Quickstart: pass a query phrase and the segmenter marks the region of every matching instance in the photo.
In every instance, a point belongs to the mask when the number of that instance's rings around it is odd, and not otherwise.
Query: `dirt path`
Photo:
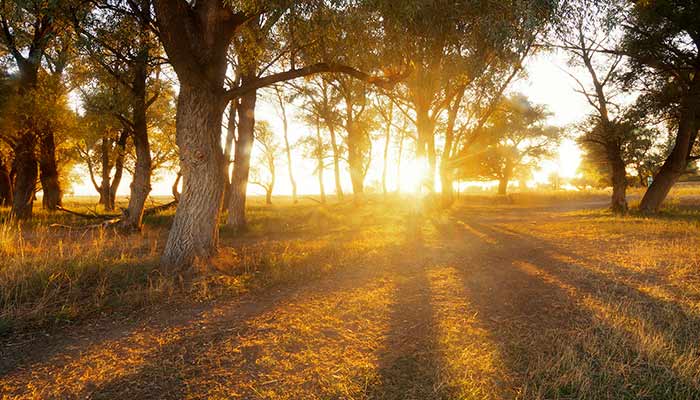
[[[650,371],[664,375],[678,393],[692,399],[698,388],[697,376],[669,365],[646,350],[604,315],[610,304],[597,292],[608,277],[591,269],[583,274],[573,270],[574,263],[565,259],[586,260],[531,233],[538,225],[566,219],[571,208],[512,209],[506,208],[477,214],[475,208],[456,209],[452,214],[425,220],[417,232],[410,229],[388,252],[367,254],[362,265],[293,287],[208,306],[195,306],[122,324],[94,326],[37,342],[2,348],[3,359],[0,363],[0,392],[3,398],[54,398],[127,399],[164,398],[362,399],[553,398],[596,397],[595,388],[607,385],[609,392],[632,398],[640,393],[624,368],[616,370],[599,359],[621,353],[615,344],[625,348],[619,359],[650,363]],[[633,288],[617,283],[604,287],[613,296],[648,302],[649,307],[669,307]],[[682,342],[673,348],[684,350]]]

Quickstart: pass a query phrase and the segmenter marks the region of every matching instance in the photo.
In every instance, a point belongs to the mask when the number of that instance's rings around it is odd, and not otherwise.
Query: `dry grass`
[[[20,233],[4,226],[0,231],[0,253],[11,263],[0,270],[3,318],[14,326],[42,326],[57,319],[94,321],[91,317],[102,312],[109,317],[136,309],[141,310],[134,322],[100,322],[85,331],[82,324],[56,333],[57,338],[23,343],[10,333],[0,359],[0,392],[8,398],[253,398],[276,399],[689,399],[700,398],[700,241],[695,189],[680,188],[661,217],[614,216],[604,210],[605,193],[522,195],[505,198],[466,195],[452,210],[414,216],[415,200],[372,199],[360,208],[347,203],[326,206],[281,204],[271,207],[251,203],[251,230],[243,235],[222,232],[223,250],[213,264],[220,270],[185,285],[173,277],[161,277],[155,263],[170,215],[155,216],[142,235],[126,238],[99,231],[81,236],[34,226]]]

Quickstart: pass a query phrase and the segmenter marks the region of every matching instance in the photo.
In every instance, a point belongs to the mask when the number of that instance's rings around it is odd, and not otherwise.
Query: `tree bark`
[[[183,189],[175,216],[161,261],[164,266],[178,269],[192,266],[197,259],[207,260],[215,253],[218,243],[218,225],[223,191],[224,171],[222,167],[223,153],[220,141],[222,116],[226,103],[221,97],[199,86],[190,86],[181,82],[178,104],[178,112],[176,124],[178,146],[180,150],[180,165],[184,182]]]
[[[700,75],[696,74],[691,85],[690,91],[685,97],[681,107],[680,118],[674,147],[655,177],[652,183],[641,200],[639,208],[642,213],[657,213],[668,194],[680,176],[685,173],[688,165],[688,160],[698,133],[697,117],[700,106]]]
[[[256,91],[251,91],[241,97],[237,112],[238,116],[238,133],[235,148],[234,164],[233,173],[231,181],[231,190],[227,224],[231,228],[236,231],[247,229],[247,224],[245,212],[248,182],[250,170],[250,159],[254,140],[255,118],[255,110],[257,95]]]
[[[236,13],[227,5],[219,1],[198,1],[194,5],[184,1],[172,0],[153,0],[161,41],[180,83],[176,120],[177,142],[180,154],[180,165],[184,182],[182,193],[161,261],[163,267],[180,269],[193,267],[197,259],[206,260],[216,253],[218,242],[218,228],[224,184],[223,152],[221,141],[222,115],[228,101],[223,87],[227,66],[227,53],[237,28],[253,16],[242,12]]]
[[[39,146],[40,152],[39,164],[40,172],[40,180],[43,192],[42,203],[45,210],[54,211],[61,205],[62,197],[62,193],[60,185],[58,168],[56,160],[56,154],[55,137],[53,131],[50,130],[41,135]]]

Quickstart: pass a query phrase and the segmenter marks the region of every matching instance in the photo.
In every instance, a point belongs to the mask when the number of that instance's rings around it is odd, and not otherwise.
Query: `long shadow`
[[[205,396],[206,391],[218,386],[225,387],[230,384],[231,374],[221,374],[221,371],[231,370],[256,380],[270,371],[268,366],[259,363],[262,356],[254,347],[244,351],[240,356],[232,355],[218,359],[203,358],[202,355],[220,348],[239,348],[244,338],[267,333],[255,325],[255,320],[262,317],[275,321],[275,309],[284,306],[298,294],[303,293],[303,297],[321,295],[330,299],[337,293],[347,289],[362,287],[377,277],[372,274],[366,274],[362,276],[353,276],[339,285],[331,282],[332,290],[326,285],[303,286],[280,294],[272,301],[265,304],[252,304],[249,311],[234,310],[212,321],[207,321],[206,328],[198,326],[191,329],[186,334],[154,351],[131,373],[106,381],[96,387],[87,387],[83,394],[95,399],[128,398],[147,398],[151,397],[169,399],[183,398],[187,395],[197,397]],[[255,398],[264,397],[250,388],[236,387],[238,394],[244,393],[244,398]],[[275,385],[283,384],[277,381]]]
[[[439,391],[436,385],[439,366],[437,356],[435,324],[431,302],[430,288],[423,261],[414,259],[406,261],[402,268],[395,271],[396,286],[389,326],[383,346],[379,354],[379,372],[378,381],[369,386],[367,392],[370,399],[440,399],[449,397]],[[425,256],[426,249],[419,221],[408,218],[405,247],[408,252]]]
[[[580,266],[572,271],[571,266],[548,255],[555,254],[560,250],[551,243],[521,232],[504,232],[482,223],[469,222],[472,228],[499,240],[499,246],[484,246],[484,260],[489,260],[489,252],[506,251],[505,255],[499,256],[479,272],[464,270],[464,280],[471,298],[491,325],[494,335],[500,343],[505,360],[511,369],[524,375],[528,373],[530,360],[546,357],[554,359],[562,355],[551,353],[562,336],[586,331],[595,325],[593,311],[583,306],[581,298],[575,298],[565,289],[520,270],[513,265],[520,261],[532,263],[538,268],[576,291],[579,297],[590,297],[615,309],[608,299],[630,299],[650,312],[625,316],[646,322],[656,330],[672,340],[674,348],[686,348],[696,342],[700,321],[680,308],[676,303],[652,297],[636,288],[611,279],[603,274]],[[576,350],[582,363],[587,361],[591,371],[589,377],[599,394],[607,391],[619,398],[635,398],[642,389],[651,392],[651,396],[664,396],[668,398],[699,398],[700,388],[697,379],[680,376],[670,370],[672,365],[660,365],[649,358],[642,348],[635,348],[625,339],[626,333],[609,324],[601,331],[591,333],[597,339],[585,345],[594,348]],[[591,397],[584,387],[551,387],[537,394],[546,397]],[[630,365],[639,364],[639,360],[644,360],[645,365],[636,367],[636,374],[613,369],[594,358],[602,354],[623,356],[615,362]],[[673,330],[668,323],[680,315],[687,325],[687,329]],[[650,376],[665,381],[652,388],[644,387]],[[523,387],[532,386],[534,377],[522,381]],[[535,337],[525,339],[523,332],[538,333]],[[660,315],[650,321],[647,315]]]
[[[142,318],[137,316],[132,320],[115,324],[107,320],[90,321],[98,328],[86,327],[85,331],[74,326],[69,335],[34,339],[27,344],[12,346],[8,341],[0,347],[0,380],[15,374],[21,374],[16,379],[31,379],[28,374],[26,378],[21,377],[37,366],[45,366],[50,362],[50,369],[56,370],[83,356],[85,352],[99,351],[104,344],[111,342],[129,341],[135,333],[146,328],[155,332],[186,327],[198,321],[204,315],[216,307],[216,302],[186,307],[178,314],[166,311],[166,316],[156,318],[146,316]],[[361,274],[365,269],[359,268],[357,272],[354,268],[347,271],[333,270],[311,279],[295,281],[294,285],[277,290],[272,296],[278,298],[275,302],[281,302],[301,291],[313,291],[313,286],[319,277],[326,278],[336,274]],[[350,232],[337,240],[306,254],[303,260],[297,260],[299,264],[314,263],[317,257],[325,258],[325,251],[331,246],[341,242],[352,241],[359,232]],[[270,297],[263,288],[253,293],[236,300],[245,303],[263,293]],[[403,249],[388,247],[385,252],[398,255]],[[144,379],[148,382],[148,373],[144,373]],[[33,351],[37,348],[42,348],[40,352]]]

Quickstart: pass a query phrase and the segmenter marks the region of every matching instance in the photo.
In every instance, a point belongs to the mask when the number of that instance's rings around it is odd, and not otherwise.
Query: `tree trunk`
[[[0,206],[8,207],[12,205],[12,180],[10,177],[10,171],[4,159],[0,156]]]
[[[12,181],[10,177],[10,171],[8,170],[8,166],[5,162],[5,160],[0,157],[0,206],[11,206],[12,204],[13,194]]]
[[[113,211],[115,206],[115,201],[112,195],[110,184],[110,176],[111,168],[109,156],[111,151],[111,140],[107,137],[103,137],[101,141],[101,184],[99,188],[100,196],[98,204],[102,204],[106,211]]]
[[[124,163],[126,152],[126,144],[129,134],[128,130],[123,130],[117,142],[117,153],[115,157],[114,166],[115,173],[110,186],[110,192],[109,197],[111,201],[111,209],[115,209],[115,203],[118,189],[123,175]]]
[[[445,134],[445,140],[440,165],[441,192],[442,200],[442,206],[446,208],[451,206],[454,202],[453,178],[453,169],[451,162],[454,147],[456,146],[455,141],[455,125],[457,116],[462,100],[464,93],[464,88],[458,92],[448,110],[448,119]]]
[[[611,182],[613,191],[611,201],[611,208],[613,213],[622,214],[626,213],[628,210],[628,206],[626,198],[627,179],[626,178],[626,166],[622,156],[622,150],[619,143],[613,143],[607,143],[608,162],[610,163],[611,171]]]
[[[401,131],[401,135],[399,139],[399,145],[397,157],[396,184],[397,184],[396,189],[396,193],[399,194],[401,193],[401,166],[403,151],[403,144],[405,137],[405,133]]]
[[[391,135],[391,126],[393,118],[393,103],[390,103],[390,106],[385,134],[385,142],[383,152],[383,165],[381,182],[382,186],[383,195],[385,196],[388,194],[387,183],[388,157]]]
[[[43,193],[42,204],[45,210],[54,211],[61,205],[62,197],[62,192],[60,187],[59,174],[56,159],[56,152],[54,132],[50,130],[41,136],[40,143],[40,156],[39,160],[40,174],[40,179]]]
[[[503,176],[504,177],[499,178],[498,190],[498,194],[501,195],[506,195],[507,193],[507,188],[509,181],[507,177]]]
[[[284,109],[284,105],[280,97],[280,105],[282,109],[283,121],[283,131],[284,137],[285,149],[287,160],[288,173],[290,181],[292,188],[292,198],[294,204],[298,203],[297,194],[297,184],[294,177],[292,163],[291,150],[288,135],[288,121],[286,115],[286,110]]]
[[[324,180],[323,176],[324,172],[323,147],[323,143],[321,138],[320,129],[320,122],[321,121],[317,120],[316,127],[318,152],[317,153],[318,171],[317,175],[318,175],[319,186],[321,202],[322,204],[326,204],[326,197],[324,184]]]
[[[230,103],[229,108],[227,126],[227,131],[224,150],[224,166],[225,174],[223,202],[223,208],[227,208],[230,201],[231,185],[231,176],[230,172],[231,160],[231,153],[234,146],[236,130],[236,110],[238,101],[233,99]]]
[[[172,196],[173,194],[174,201],[179,202],[180,198],[180,193],[178,189],[178,187],[182,177],[182,175],[181,171],[178,171],[176,178],[171,188]]]
[[[164,266],[171,268],[191,267],[197,259],[207,260],[215,253],[218,243],[218,225],[223,191],[224,171],[222,167],[223,153],[220,140],[222,119],[225,103],[220,96],[198,86],[190,86],[181,82],[177,111],[177,143],[180,150],[180,165],[184,182],[182,193],[161,261]]]
[[[362,153],[362,132],[355,126],[353,122],[348,122],[347,130],[348,158],[348,162],[353,190],[354,201],[358,201],[361,200],[364,192],[364,179]]]
[[[228,209],[228,216],[227,225],[235,231],[244,230],[247,224],[245,212],[247,190],[250,168],[250,158],[254,139],[255,117],[255,110],[257,94],[255,90],[241,96],[237,111],[238,117],[238,135],[235,146],[234,166],[232,175],[230,201]]]
[[[341,181],[340,172],[340,156],[338,147],[337,142],[335,130],[334,126],[330,123],[328,123],[328,127],[330,134],[333,154],[334,172],[336,195],[339,198],[337,199],[342,201],[344,197]]]
[[[38,162],[35,153],[36,146],[34,133],[29,133],[23,135],[18,144],[14,150],[15,155],[14,166],[16,173],[11,214],[11,219],[24,220],[32,218],[33,205],[38,175]]]
[[[681,107],[681,113],[674,147],[662,166],[654,178],[652,183],[641,200],[639,208],[642,213],[657,213],[671,189],[681,175],[686,172],[689,157],[698,132],[696,117],[700,106],[700,77],[696,73],[690,91],[686,96]]]
[[[134,175],[130,188],[130,197],[128,206],[123,219],[120,224],[121,229],[128,232],[141,231],[144,210],[146,201],[151,189],[151,158],[148,134],[147,117],[146,88],[148,76],[147,64],[148,56],[148,50],[145,46],[141,51],[139,58],[135,64],[135,70],[132,91],[132,104],[133,126],[132,138],[136,156]]]
[[[417,162],[422,163],[425,168],[425,176],[421,177],[422,181],[418,190],[422,191],[424,187],[431,193],[435,191],[434,179],[435,173],[434,134],[435,124],[430,118],[427,108],[419,107],[416,111],[417,147]]]

